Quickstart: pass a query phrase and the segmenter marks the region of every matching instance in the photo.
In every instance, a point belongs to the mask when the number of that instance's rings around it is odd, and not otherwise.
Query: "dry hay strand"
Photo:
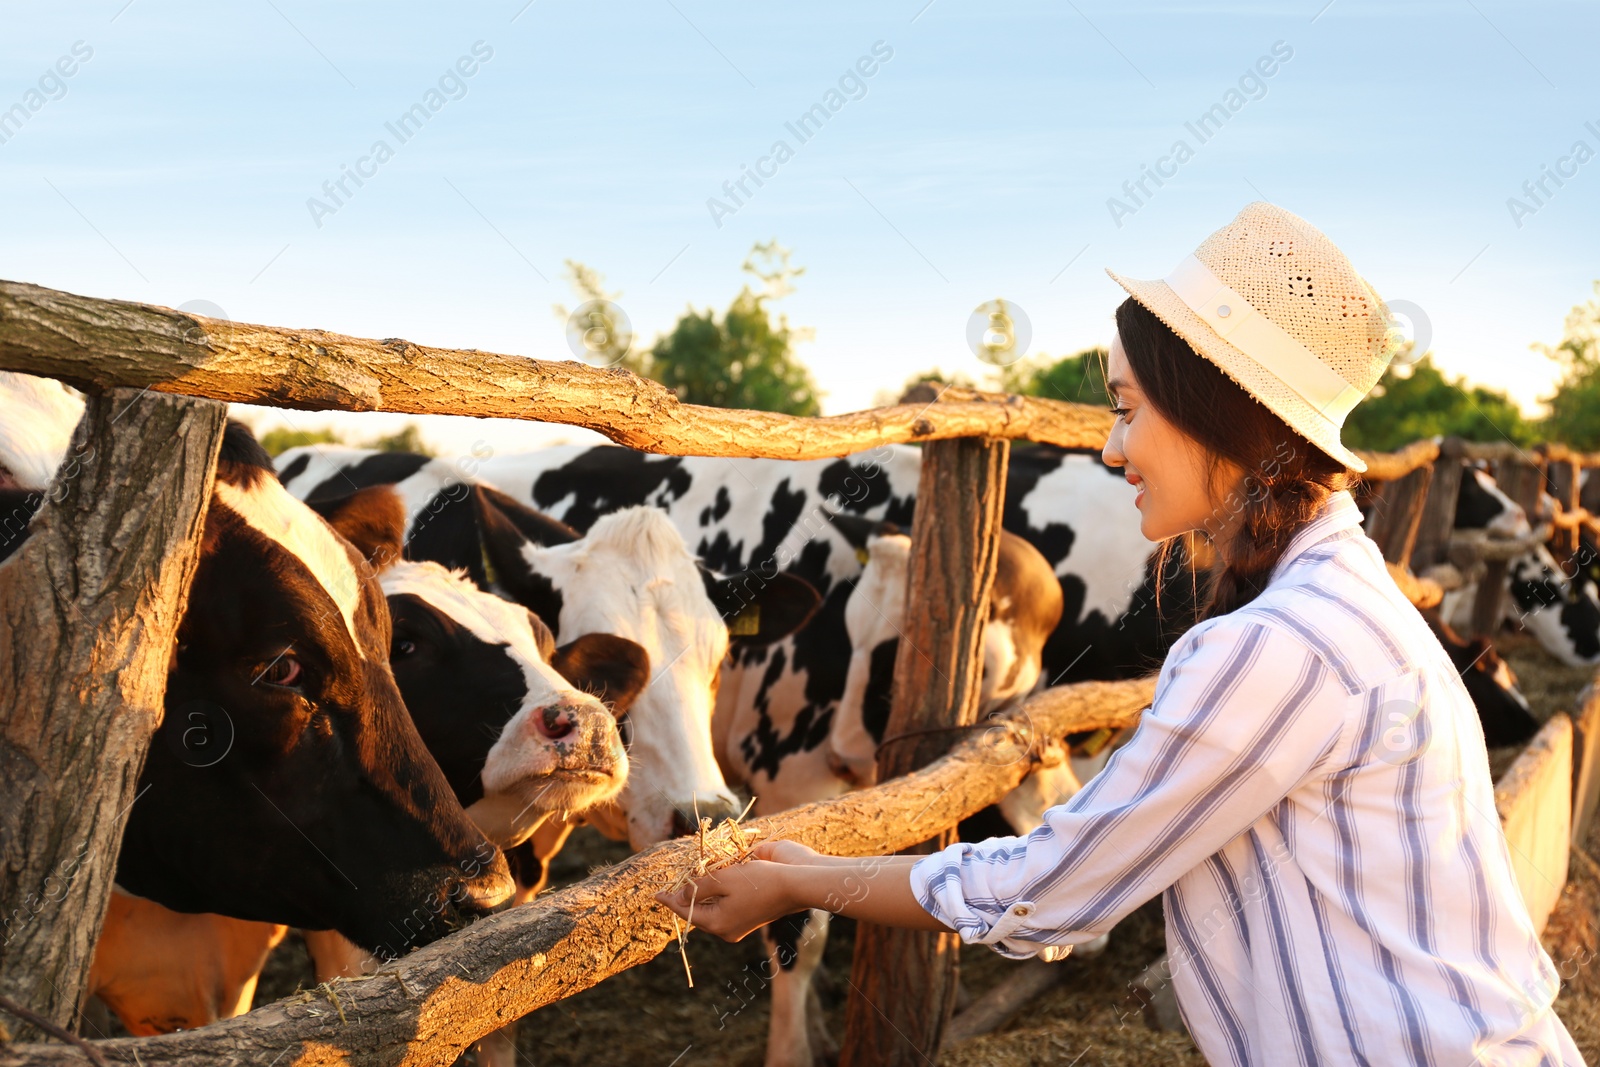
[[[675,893],[688,883],[692,888],[687,926],[680,924],[674,912],[673,917],[674,932],[689,988],[694,987],[691,967],[687,958],[686,941],[688,931],[693,925],[693,914],[698,892],[696,880],[707,875],[747,861],[752,855],[759,838],[758,831],[743,828],[741,824],[755,802],[754,796],[738,817],[724,819],[721,825],[713,828],[711,819],[699,816],[697,800],[695,804],[697,849],[691,862],[679,874],[665,892]]]

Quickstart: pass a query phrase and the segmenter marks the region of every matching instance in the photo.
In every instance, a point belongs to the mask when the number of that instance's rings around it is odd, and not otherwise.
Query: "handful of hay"
[[[666,891],[673,893],[703,876],[747,861],[753,853],[757,831],[745,829],[740,825],[754,803],[754,797],[737,819],[727,818],[714,829],[710,818],[700,817],[696,806],[698,828],[696,833],[697,851],[691,864],[681,872]],[[693,979],[686,951],[686,928],[680,924],[674,912],[673,917],[674,930],[689,987],[693,989]],[[692,926],[697,887],[691,898],[688,923]]]

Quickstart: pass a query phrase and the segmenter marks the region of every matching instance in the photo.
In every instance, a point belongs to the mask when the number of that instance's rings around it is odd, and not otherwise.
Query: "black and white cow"
[[[1581,539],[1579,554],[1565,564],[1559,563],[1544,544],[1536,546],[1511,560],[1507,568],[1507,594],[1503,601],[1501,622],[1510,622],[1534,635],[1543,648],[1569,666],[1600,665],[1600,593],[1590,569],[1596,558],[1592,541],[1586,548]],[[1533,531],[1525,510],[1502,491],[1488,473],[1469,464],[1462,477],[1455,522],[1456,530],[1483,530],[1492,538],[1525,537]],[[1469,627],[1478,584],[1470,582],[1446,594],[1439,616],[1451,627]]]
[[[625,786],[629,763],[615,719],[627,713],[649,680],[650,656],[639,644],[611,633],[587,632],[558,648],[550,629],[534,612],[480,589],[464,571],[403,557],[406,512],[393,486],[377,486],[313,506],[375,565],[393,622],[389,663],[419,734],[469,815],[503,849],[522,844],[549,814],[571,815],[614,799]]]
[[[776,565],[813,585],[824,598],[814,621],[792,639],[745,651],[737,660],[739,671],[724,680],[719,709],[745,709],[723,754],[731,769],[760,797],[782,759],[822,743],[843,687],[849,649],[842,614],[861,565],[856,548],[828,521],[834,512],[910,526],[920,466],[920,450],[909,446],[890,446],[843,459],[801,462],[656,456],[614,446],[569,446],[475,460],[474,473],[506,494],[582,531],[603,514],[644,503],[665,510],[692,550],[713,567],[732,572]],[[1038,547],[1057,574],[1065,606],[1064,622],[1045,645],[1045,673],[1052,682],[1133,676],[1159,666],[1163,649],[1193,621],[1194,588],[1187,582],[1169,582],[1157,611],[1150,546],[1139,534],[1132,487],[1094,452],[1015,446],[1008,474],[1005,527]],[[366,467],[399,463],[378,453],[324,448],[291,450],[278,460],[287,484],[300,496],[360,478]]]
[[[728,788],[714,750],[712,716],[728,648],[758,647],[794,632],[814,611],[818,597],[806,584],[786,575],[745,571],[724,576],[711,573],[689,550],[672,522],[653,507],[622,508],[590,522],[582,534],[474,479],[466,466],[426,457],[321,448],[286,452],[278,461],[288,489],[312,501],[371,485],[394,484],[408,515],[406,554],[465,569],[477,583],[535,611],[562,641],[593,633],[617,634],[645,648],[655,673],[624,721],[634,771],[615,804],[592,808],[586,820],[637,849],[695,828],[695,814],[716,819],[739,814],[740,806]]]
[[[845,686],[822,757],[800,755],[784,763],[775,781],[775,804],[795,806],[837,793],[840,780],[863,787],[876,781],[876,754],[884,739],[893,693],[893,670],[906,617],[911,539],[888,523],[865,533],[860,522],[841,517],[834,521],[854,543],[859,537],[866,560],[844,612],[852,651]],[[1044,555],[1018,536],[1005,531],[1001,539],[984,634],[982,679],[978,708],[979,722],[1035,691],[1042,681],[1043,648],[1060,621],[1063,605],[1058,583]],[[810,1009],[809,987],[822,956],[831,916],[820,909],[776,922],[765,930],[772,980],[772,1003],[766,1061],[769,1066],[812,1063],[832,1044]],[[1033,773],[996,805],[961,824],[962,840],[1029,833],[1042,824],[1045,811],[1070,799],[1108,760],[1111,746],[1102,746],[1091,756],[1073,757]],[[1077,948],[1078,956],[1094,956],[1105,950],[1110,935],[1104,935]]]

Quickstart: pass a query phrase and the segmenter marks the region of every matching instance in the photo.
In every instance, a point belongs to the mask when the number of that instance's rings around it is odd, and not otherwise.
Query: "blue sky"
[[[245,0],[227,5],[99,0],[92,3],[8,4],[0,44],[0,110],[42,103],[0,145],[0,187],[6,206],[0,276],[77,292],[176,306],[206,300],[234,319],[562,359],[570,355],[553,303],[575,304],[561,272],[569,256],[601,269],[645,343],[689,306],[724,308],[743,281],[738,268],[753,241],[777,237],[808,271],[780,308],[816,335],[800,347],[835,412],[862,407],[921,368],[982,372],[964,339],[969,312],[994,296],[1020,304],[1033,324],[1032,352],[1061,355],[1107,339],[1120,292],[1102,268],[1160,277],[1249,200],[1267,198],[1305,216],[1335,239],[1380,293],[1424,309],[1440,364],[1534,406],[1554,371],[1529,343],[1559,340],[1563,317],[1600,276],[1600,158],[1589,160],[1534,205],[1521,188],[1584,143],[1600,154],[1600,4],[1419,1],[969,3],[958,0],[792,5],[663,0],[603,4],[544,0],[434,5]],[[1185,128],[1277,47],[1292,52],[1204,145]],[[1195,154],[1131,213],[1115,220],[1107,204],[1184,137]],[[877,47],[880,56],[820,130],[802,144],[787,127]],[[426,432],[443,446],[535,440],[536,430],[429,419]],[[794,154],[718,219],[707,203],[784,139]],[[445,78],[437,111],[404,143],[387,128]],[[322,188],[359,164],[371,176],[334,202]],[[1513,220],[1510,196],[1538,209]],[[321,425],[328,417],[290,414],[296,425]],[[358,433],[390,424],[364,415]],[[369,158],[381,139],[393,158]]]

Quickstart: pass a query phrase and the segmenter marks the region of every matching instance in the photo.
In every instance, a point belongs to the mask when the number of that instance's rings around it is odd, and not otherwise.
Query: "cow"
[[[580,530],[616,508],[648,504],[664,509],[697,553],[723,567],[743,570],[773,563],[813,583],[824,599],[812,623],[788,640],[741,652],[723,684],[718,724],[738,720],[718,747],[726,770],[754,793],[759,814],[785,805],[783,778],[794,778],[793,766],[826,764],[826,748],[844,691],[852,649],[844,618],[866,554],[836,527],[835,516],[910,524],[921,462],[918,449],[894,445],[844,459],[801,462],[664,457],[606,445],[570,446],[482,459],[476,473],[521,503],[528,503]],[[1159,666],[1168,645],[1192,623],[1205,587],[1181,544],[1162,558],[1139,533],[1132,487],[1094,452],[1019,445],[1011,449],[1003,525],[1038,549],[1057,576],[1064,608],[1063,620],[1042,649],[1044,676],[1049,683],[1141,675]],[[375,454],[306,449],[279,459],[284,475],[303,494],[346,480],[366,466],[397,463]],[[836,757],[836,774],[800,775],[814,795],[846,791],[853,784]],[[878,654],[879,676],[893,660]]]
[[[894,665],[906,617],[911,540],[892,524],[866,524],[840,516],[833,521],[854,544],[858,539],[866,560],[844,611],[851,652],[845,685],[821,759],[798,756],[782,764],[769,797],[772,806],[794,806],[837,793],[840,781],[858,787],[875,783],[877,753],[884,740],[892,698]],[[984,632],[982,678],[978,703],[979,723],[1035,691],[1042,681],[1043,646],[1060,621],[1063,605],[1059,586],[1043,554],[1014,533],[1002,532]],[[829,913],[819,910],[786,917],[764,930],[772,988],[767,1064],[810,1064],[832,1044],[809,1009],[811,980],[821,960],[829,923]],[[1109,757],[1111,746],[1102,744],[1093,751],[1035,771],[996,805],[961,823],[962,840],[1028,833],[1042,824],[1046,809],[1069,800]],[[1077,947],[1079,956],[1096,956],[1107,947],[1109,934]]]
[[[505,860],[469,820],[412,726],[387,665],[389,618],[380,588],[352,546],[277,483],[269,459],[244,425],[230,421],[224,433],[194,577],[181,619],[166,685],[163,720],[152,739],[118,853],[116,884],[133,895],[177,911],[221,914],[266,923],[334,928],[371,950],[398,954],[485,914],[514,891]],[[0,462],[14,473],[28,464],[8,454]]]
[[[615,803],[591,808],[584,820],[636,849],[694,830],[697,817],[736,817],[742,808],[728,787],[712,744],[712,716],[726,652],[768,645],[801,627],[816,608],[818,596],[807,584],[788,575],[747,570],[721,575],[691,553],[669,519],[652,507],[626,507],[596,519],[579,531],[508,496],[456,463],[426,457],[318,447],[290,450],[278,458],[280,473],[290,491],[313,502],[368,486],[393,484],[407,511],[406,555],[464,569],[479,586],[530,608],[562,641],[593,632],[615,633],[644,646],[656,673],[623,721],[634,771]]]
[[[1596,585],[1592,566],[1596,559],[1594,543],[1580,538],[1579,553],[1565,564],[1558,563],[1545,545],[1534,545],[1512,559],[1507,566],[1506,592],[1497,624],[1510,621],[1533,635],[1545,650],[1569,666],[1600,665],[1600,589]],[[1502,491],[1488,473],[1468,463],[1463,473],[1455,518],[1455,530],[1483,530],[1492,539],[1528,537],[1534,529],[1524,508]],[[1475,580],[1447,593],[1440,610],[1441,621],[1458,629],[1469,626],[1478,588]]]
[[[862,565],[855,546],[829,522],[835,513],[910,527],[920,469],[920,450],[910,446],[888,446],[847,458],[806,462],[658,456],[605,445],[560,447],[513,455],[474,457],[474,474],[510,497],[583,531],[599,517],[623,507],[650,505],[664,509],[693,551],[711,567],[740,572],[776,566],[814,586],[823,599],[813,622],[787,640],[741,649],[724,680],[718,706],[718,729],[728,737],[718,751],[729,774],[748,785],[761,812],[781,762],[824,743],[842,690],[850,651],[842,614]],[[1045,645],[1044,668],[1049,682],[1132,677],[1158,667],[1163,649],[1193,621],[1197,590],[1190,581],[1170,581],[1156,602],[1157,564],[1139,533],[1130,485],[1094,451],[1018,445],[1009,463],[1004,525],[1038,548],[1055,570],[1065,606],[1064,621]],[[411,464],[409,500],[421,501],[441,483],[420,457],[408,462],[378,453],[321,446],[287,451],[278,461],[287,485],[301,497],[363,482],[364,477],[401,477]],[[1168,573],[1183,574],[1181,550],[1168,562]]]
[[[497,844],[509,850],[530,838],[549,815],[565,817],[616,796],[626,778],[627,758],[613,716],[624,713],[648,679],[649,660],[641,647],[612,635],[590,634],[557,649],[548,628],[527,610],[478,589],[465,575],[432,563],[400,560],[404,513],[396,494],[381,486],[321,506],[318,511],[376,567],[392,620],[389,663],[421,737],[474,822]],[[117,891],[97,950],[89,987],[137,1034],[193,1028],[247,1010],[266,954],[284,937],[287,927],[210,915],[181,915]],[[306,932],[320,979],[372,972],[379,960],[332,930]],[[526,900],[538,887],[519,883],[514,900]]]

